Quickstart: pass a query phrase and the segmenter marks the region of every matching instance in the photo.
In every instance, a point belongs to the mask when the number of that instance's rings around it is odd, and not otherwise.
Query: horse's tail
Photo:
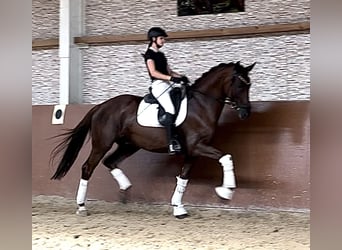
[[[93,107],[79,123],[75,128],[67,130],[67,132],[54,137],[63,137],[62,141],[52,150],[51,154],[50,163],[53,163],[54,159],[63,151],[64,151],[62,158],[58,165],[57,169],[53,176],[49,179],[60,179],[64,177],[68,172],[72,166],[76,159],[83,145],[88,133],[91,128],[91,121],[94,113],[97,109],[98,106]]]

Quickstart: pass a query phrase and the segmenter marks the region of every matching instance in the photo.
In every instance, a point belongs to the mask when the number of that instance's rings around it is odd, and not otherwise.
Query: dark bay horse
[[[167,153],[167,144],[165,128],[154,128],[140,126],[137,122],[137,108],[143,97],[131,95],[119,95],[95,106],[88,112],[75,128],[71,129],[56,137],[63,136],[62,141],[51,151],[51,162],[57,155],[62,154],[57,168],[51,179],[61,179],[66,175],[74,163],[83,145],[88,133],[91,139],[92,147],[89,157],[82,166],[82,172],[76,199],[78,207],[77,214],[88,215],[85,205],[88,182],[94,170],[104,156],[112,147],[115,142],[117,146],[115,151],[104,158],[103,163],[109,170],[119,185],[121,192],[131,187],[131,183],[122,170],[118,168],[119,163],[139,150],[143,149],[154,152]],[[224,199],[231,199],[235,186],[235,178],[233,170],[233,162],[230,155],[224,153],[210,145],[221,113],[225,104],[229,103],[237,111],[240,118],[245,119],[250,115],[251,107],[249,99],[250,79],[248,75],[256,63],[244,68],[239,62],[236,63],[222,63],[212,68],[198,79],[191,85],[187,87],[189,93],[187,116],[185,120],[178,128],[182,138],[184,161],[180,174],[177,178],[176,186],[171,201],[174,217],[183,218],[187,216],[187,212],[182,204],[182,197],[188,182],[192,163],[196,157],[203,156],[218,160],[223,170],[223,184],[215,189],[218,196]]]

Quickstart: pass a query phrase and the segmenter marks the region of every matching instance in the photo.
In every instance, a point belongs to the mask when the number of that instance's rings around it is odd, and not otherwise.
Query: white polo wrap
[[[112,170],[111,173],[114,178],[118,183],[121,190],[125,190],[131,186],[131,183],[127,177],[122,171],[121,169],[117,168],[116,168]]]
[[[227,154],[220,158],[219,161],[221,164],[223,168],[223,182],[222,187],[231,188],[235,188],[236,186],[235,176],[234,173],[233,168],[234,170],[233,163],[233,162],[231,158],[231,155]]]
[[[177,182],[177,184],[173,195],[171,199],[171,205],[174,206],[173,209],[173,215],[176,216],[183,215],[187,214],[187,212],[182,204],[182,198],[185,191],[188,183],[188,179],[183,179],[178,176],[176,176]]]
[[[84,204],[86,200],[86,196],[87,190],[88,181],[83,179],[81,179],[79,184],[76,200],[78,205],[79,204]]]
[[[188,181],[188,179],[183,179],[178,176],[177,177],[177,184],[173,195],[171,200],[171,204],[173,205],[177,205],[177,206],[182,204],[182,198],[183,194],[185,191]]]

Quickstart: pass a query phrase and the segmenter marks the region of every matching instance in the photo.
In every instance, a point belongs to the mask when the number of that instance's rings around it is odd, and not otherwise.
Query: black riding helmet
[[[165,30],[159,27],[153,27],[148,31],[147,36],[148,40],[152,41],[152,38],[155,37],[163,36],[164,37],[168,37],[168,36]]]

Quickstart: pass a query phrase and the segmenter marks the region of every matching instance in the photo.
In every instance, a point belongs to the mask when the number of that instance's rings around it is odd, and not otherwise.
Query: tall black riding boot
[[[181,146],[178,140],[177,141],[176,128],[174,123],[175,121],[175,115],[167,112],[160,117],[159,118],[159,122],[164,126],[165,126],[167,134],[167,139],[169,142],[168,151],[170,155],[176,154],[177,153],[181,151]]]
[[[181,152],[181,145],[178,140],[177,137],[175,125],[173,123],[165,126],[166,127],[168,142],[169,140],[168,153],[171,155],[173,155],[177,153]]]

